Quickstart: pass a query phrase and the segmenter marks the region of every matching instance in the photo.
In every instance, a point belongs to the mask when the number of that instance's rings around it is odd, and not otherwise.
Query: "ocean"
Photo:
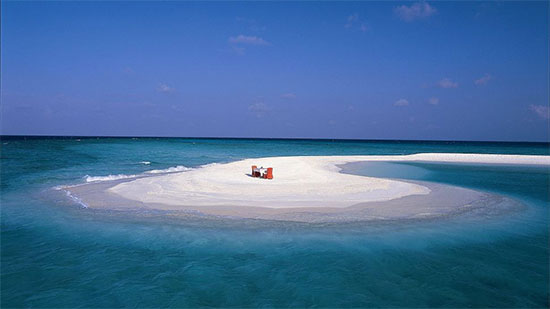
[[[78,197],[62,195],[59,186],[128,178],[143,174],[183,171],[212,163],[223,163],[251,157],[304,155],[386,155],[438,152],[550,155],[549,143],[529,143],[247,139],[2,137],[0,169],[1,243],[1,307],[369,307],[549,307],[550,171],[548,167],[527,166],[414,163],[369,163],[357,167],[353,172],[362,175],[436,182],[498,194],[515,199],[523,204],[523,208],[509,213],[458,216],[431,220],[379,222],[344,224],[299,224],[245,220],[177,220],[160,211],[140,213],[92,210],[79,203]]]

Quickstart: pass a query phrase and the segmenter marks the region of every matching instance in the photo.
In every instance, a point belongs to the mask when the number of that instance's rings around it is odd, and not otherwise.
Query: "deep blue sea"
[[[56,191],[56,186],[83,183],[90,177],[137,174],[180,166],[191,168],[214,162],[228,162],[250,157],[289,155],[371,155],[434,152],[495,153],[550,155],[549,144],[522,143],[419,142],[373,141],[213,139],[147,138],[5,138],[1,139],[0,194],[1,215],[1,307],[360,307],[549,307],[549,264],[550,172],[547,167],[526,166],[407,163],[375,163],[365,165],[355,172],[365,175],[438,182],[512,197],[526,206],[510,213],[477,217],[469,215],[431,220],[325,225],[262,223],[248,224],[245,219],[230,224],[172,219],[160,212],[149,215],[89,210]]]

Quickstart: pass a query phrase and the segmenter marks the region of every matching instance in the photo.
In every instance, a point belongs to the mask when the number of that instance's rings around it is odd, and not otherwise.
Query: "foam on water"
[[[151,174],[172,173],[177,172],[181,172],[190,170],[192,169],[187,167],[180,165],[179,166],[171,167],[165,169],[153,170],[147,171],[144,173]]]
[[[73,201],[84,208],[88,208],[88,205],[84,202],[78,197],[74,195],[68,190],[63,190],[66,192],[66,196],[70,198]]]
[[[163,174],[181,172],[188,171],[192,169],[181,165],[178,166],[171,167],[164,169],[158,169],[146,171],[140,174],[112,174],[105,176],[92,176],[88,175],[84,176],[84,180],[88,183],[93,182],[101,182],[118,180],[135,178],[147,176],[153,174]]]
[[[83,177],[86,182],[97,182],[110,181],[124,179],[135,178],[139,176],[140,175],[129,175],[120,174],[116,175],[98,176],[91,176],[87,175]]]

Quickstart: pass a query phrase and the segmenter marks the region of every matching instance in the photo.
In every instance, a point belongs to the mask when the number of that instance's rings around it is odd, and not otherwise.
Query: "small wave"
[[[64,191],[70,188],[81,186],[83,184],[74,184],[72,185],[62,185],[54,186],[53,189],[57,191]]]
[[[98,176],[92,176],[86,175],[84,178],[86,182],[94,182],[111,181],[115,180],[133,178],[138,177],[138,175],[132,175],[118,174],[118,175]]]
[[[171,167],[164,169],[146,171],[142,174],[132,174],[128,175],[124,174],[114,174],[116,175],[111,174],[106,176],[93,176],[87,175],[83,177],[86,183],[111,181],[125,179],[129,179],[148,176],[153,176],[150,174],[158,174],[180,172],[187,171],[193,169],[181,165],[179,166]],[[53,189],[59,190],[70,186],[58,186]],[[152,162],[146,161],[141,161],[142,164],[148,165]]]
[[[71,193],[71,192],[67,190],[65,191],[67,196],[67,197],[71,198],[70,199],[84,208],[88,208],[88,205],[85,203],[79,198]]]
[[[213,167],[223,164],[221,163],[213,162],[215,163],[210,163],[202,165],[201,167],[204,168],[209,167]]]
[[[135,174],[130,175],[122,174],[111,175],[103,176],[90,176],[88,175],[84,176],[84,180],[88,183],[93,182],[98,182],[111,181],[123,179],[128,179],[140,177],[143,177],[149,174],[159,174],[168,173],[181,172],[190,170],[192,169],[181,165],[179,166],[171,167],[164,169],[153,170],[147,171],[142,174],[135,175]],[[143,162],[148,162],[147,160]],[[147,163],[142,163],[145,164]]]
[[[147,171],[144,173],[150,174],[169,173],[187,171],[192,169],[184,166],[179,165],[181,166],[172,167],[165,169],[153,170]]]

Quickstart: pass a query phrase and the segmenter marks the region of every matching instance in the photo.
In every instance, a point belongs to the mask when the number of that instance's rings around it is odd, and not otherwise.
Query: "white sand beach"
[[[243,206],[257,206],[273,208],[317,207],[347,207],[362,202],[388,200],[414,194],[427,194],[430,190],[421,186],[404,182],[338,173],[339,169],[336,165],[354,161],[360,158],[320,157],[275,157],[250,159],[224,164],[213,164],[183,173],[144,178],[120,184],[108,190],[128,199],[149,203],[189,206],[218,206],[222,205]],[[250,177],[252,165],[274,168],[274,179],[270,180]]]
[[[362,161],[414,161],[519,164],[543,164],[550,165],[550,157],[542,156],[459,154],[416,154],[401,156],[316,156],[255,158],[224,164],[212,164],[186,172],[155,177],[148,177],[120,184],[108,190],[127,199],[150,203],[189,206],[214,206],[218,205],[253,206],[276,208],[315,207],[347,207],[361,202],[384,201],[411,195],[427,194],[431,191],[423,186],[401,181],[352,175],[339,173],[341,164]],[[252,165],[274,168],[274,179],[270,180],[254,178],[249,176]]]
[[[250,218],[307,221],[331,221],[376,218],[386,219],[427,217],[447,214],[470,208],[477,208],[500,203],[502,199],[493,195],[447,185],[369,177],[340,173],[342,164],[358,162],[381,161],[466,163],[471,164],[522,164],[550,166],[550,156],[540,156],[471,154],[435,154],[425,154],[386,156],[308,156],[255,158],[222,164],[211,164],[182,172],[144,177],[132,180],[126,179],[114,182],[93,183],[69,189],[91,208],[138,208],[168,210],[192,210],[207,214]],[[250,177],[252,165],[267,167],[273,167],[274,180]]]

